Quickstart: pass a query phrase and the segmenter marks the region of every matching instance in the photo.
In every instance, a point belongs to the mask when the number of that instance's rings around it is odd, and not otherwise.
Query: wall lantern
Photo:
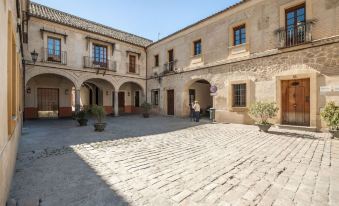
[[[36,63],[38,56],[38,54],[35,50],[32,52],[31,53],[32,60],[34,64]]]
[[[65,95],[68,95],[69,94],[69,90],[67,89],[65,89]]]
[[[26,90],[26,93],[29,94],[31,93],[31,88],[29,86]]]
[[[130,92],[126,93],[129,95],[127,96],[130,96]]]
[[[108,96],[110,92],[108,91],[106,91],[106,95]]]

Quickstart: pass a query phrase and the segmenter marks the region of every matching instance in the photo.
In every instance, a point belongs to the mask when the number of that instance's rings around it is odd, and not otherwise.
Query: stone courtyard
[[[222,206],[233,205],[280,205],[284,206],[295,205],[339,205],[339,140],[330,140],[330,134],[295,131],[272,128],[270,133],[262,133],[254,126],[231,124],[211,124],[206,121],[195,123],[185,119],[169,117],[155,117],[144,119],[138,116],[124,116],[107,119],[108,125],[105,133],[94,133],[92,125],[81,128],[73,120],[39,120],[26,122],[20,144],[15,174],[10,197],[19,201],[19,205],[33,205],[50,206],[77,205],[81,206],[128,205],[154,205],[158,206],[177,205],[218,205]]]

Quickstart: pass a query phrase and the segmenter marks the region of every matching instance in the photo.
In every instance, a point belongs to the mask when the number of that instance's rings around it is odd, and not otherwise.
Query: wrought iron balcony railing
[[[43,62],[52,63],[57,63],[66,65],[67,63],[67,52],[65,51],[56,50],[52,49],[44,48],[43,51]]]
[[[295,26],[286,28],[282,28],[277,31],[279,41],[279,45],[281,48],[286,47],[290,47],[295,46],[306,43],[312,41],[312,32],[311,34],[313,22],[308,22]]]
[[[116,61],[112,61],[108,59],[96,58],[85,56],[84,57],[84,67],[86,68],[101,69],[105,69],[111,71],[116,72],[117,68],[117,66]]]
[[[174,72],[176,68],[177,60],[173,60],[173,61],[168,62],[164,64],[164,73]]]
[[[131,74],[140,74],[140,65],[138,64],[134,64],[126,63],[126,73]]]

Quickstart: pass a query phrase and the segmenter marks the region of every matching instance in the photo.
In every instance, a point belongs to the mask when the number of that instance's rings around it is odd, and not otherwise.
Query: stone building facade
[[[275,101],[279,108],[279,114],[275,120],[277,124],[304,126],[317,130],[327,126],[321,121],[320,114],[321,109],[329,101],[339,102],[339,6],[338,1],[318,0],[254,0],[243,1],[201,21],[185,28],[147,47],[148,71],[147,90],[148,98],[152,100],[152,91],[159,91],[159,101],[155,110],[163,114],[171,114],[184,117],[189,116],[190,104],[193,99],[201,101],[212,98],[212,103],[204,108],[202,112],[208,113],[208,108],[212,107],[216,109],[216,121],[220,122],[252,124],[253,120],[248,116],[248,107],[255,101]],[[197,82],[203,82],[218,91],[205,91],[203,96],[198,97],[195,93],[203,90],[191,87]]]
[[[14,1],[0,1],[0,69],[1,73],[0,80],[0,148],[0,205],[5,205],[10,188],[12,178],[15,166],[17,147],[21,132],[23,115],[23,101],[22,97],[23,93],[23,70],[24,70],[22,46],[22,34],[23,28],[22,23],[24,11],[26,8],[26,1],[22,0]]]
[[[329,0],[245,0],[153,43],[146,39],[55,10],[35,3],[30,3],[29,18],[27,29],[28,39],[25,49],[25,57],[33,51],[39,53],[38,61],[27,66],[25,74],[25,118],[62,117],[70,117],[77,107],[95,104],[103,105],[108,113],[115,114],[137,112],[143,100],[152,103],[154,113],[187,117],[190,112],[190,105],[193,100],[200,100],[202,113],[208,115],[210,108],[216,108],[216,121],[252,124],[253,120],[248,116],[248,108],[254,101],[275,101],[279,108],[279,114],[275,120],[277,124],[304,126],[319,130],[325,126],[320,117],[320,112],[326,102],[333,100],[339,102],[338,51],[339,31],[338,2]]]
[[[25,55],[29,56],[34,51],[39,54],[36,63],[31,62],[27,65],[25,81],[26,86],[25,95],[25,118],[29,119],[36,118],[65,117],[71,117],[77,105],[86,106],[96,104],[104,106],[107,114],[113,114],[137,112],[141,104],[145,100],[146,84],[146,46],[152,41],[102,25],[59,11],[31,2],[28,15],[29,19],[27,27],[28,40],[26,46]]]

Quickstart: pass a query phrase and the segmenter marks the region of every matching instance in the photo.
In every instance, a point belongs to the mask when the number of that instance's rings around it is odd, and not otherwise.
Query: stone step
[[[315,127],[304,126],[288,125],[282,125],[278,124],[274,126],[278,127],[280,129],[297,130],[301,131],[316,132],[317,130],[317,128]]]
[[[6,206],[41,206],[41,202],[42,202],[40,198],[26,198],[18,200],[13,199],[9,199],[6,204]]]

